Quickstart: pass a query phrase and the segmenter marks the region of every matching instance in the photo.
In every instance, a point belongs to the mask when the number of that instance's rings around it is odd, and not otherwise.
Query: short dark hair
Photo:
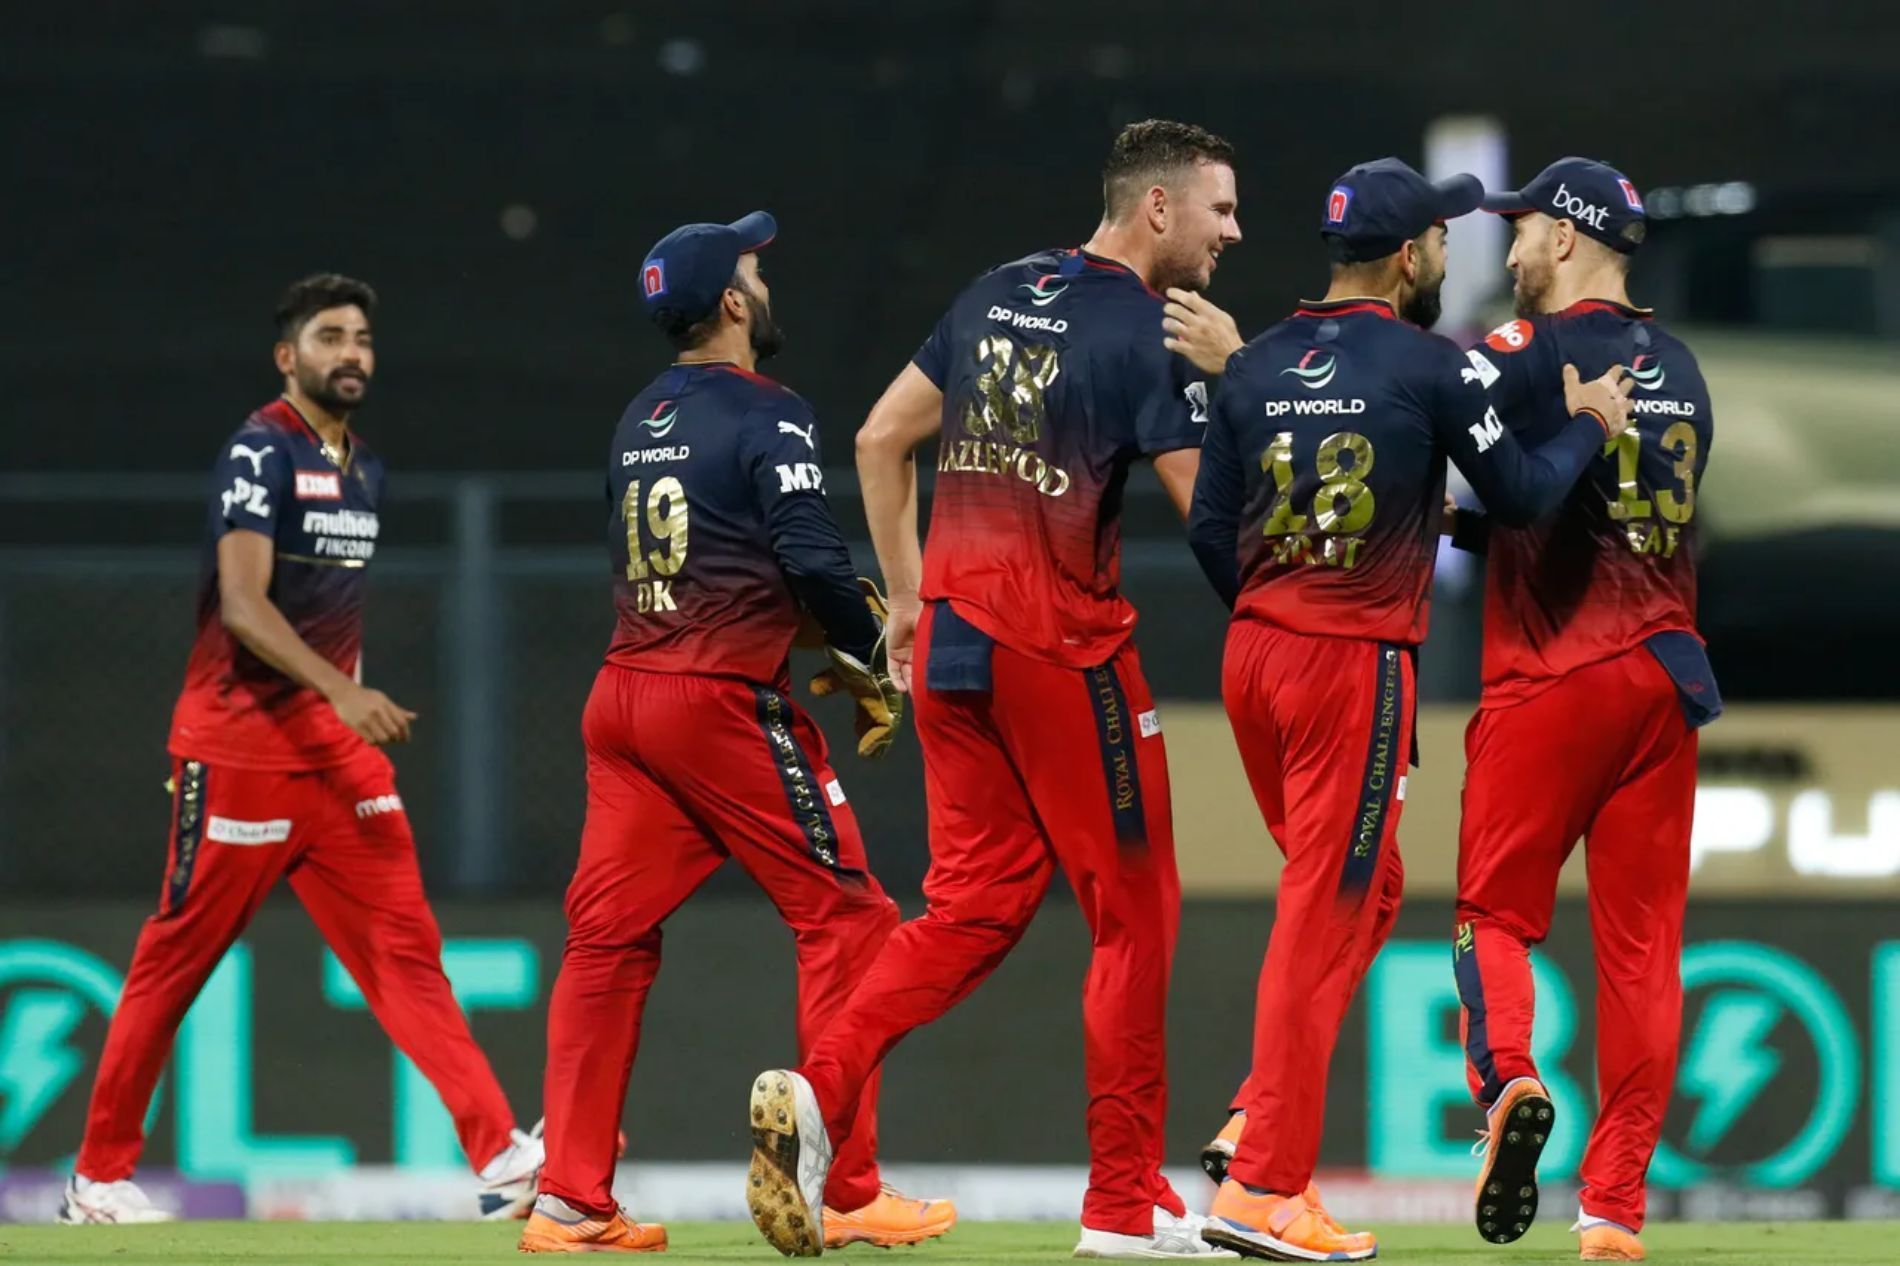
[[[702,345],[715,335],[719,327],[723,299],[711,312],[696,320],[690,320],[676,312],[666,311],[662,331],[677,352],[690,351]],[[726,287],[751,294],[740,272],[736,268]]]
[[[1324,234],[1326,249],[1335,276],[1363,269],[1373,276],[1382,272],[1385,264],[1402,250],[1403,240],[1398,247],[1384,255],[1360,259],[1353,244],[1337,234]],[[1425,240],[1438,225],[1434,224],[1411,240],[1417,249],[1423,251]]]
[[[280,340],[294,341],[311,318],[322,310],[351,305],[359,307],[367,317],[373,316],[377,301],[376,293],[367,283],[334,273],[319,273],[292,283],[284,293],[276,309],[275,318]]]
[[[1201,163],[1218,163],[1234,167],[1236,151],[1229,141],[1199,126],[1164,119],[1149,119],[1127,124],[1115,139],[1103,170],[1104,216],[1111,221],[1119,219],[1142,193],[1157,184],[1165,186],[1184,170]]]

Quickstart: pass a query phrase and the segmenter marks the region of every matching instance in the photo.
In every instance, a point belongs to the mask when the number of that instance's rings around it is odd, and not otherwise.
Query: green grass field
[[[329,1266],[336,1263],[448,1264],[517,1260],[513,1247],[516,1228],[482,1224],[401,1223],[379,1224],[203,1222],[144,1228],[80,1228],[0,1224],[0,1263],[101,1263],[117,1266],[186,1263],[264,1263],[273,1266]],[[1656,1224],[1643,1237],[1657,1266],[1779,1266],[1786,1263],[1825,1263],[1829,1266],[1888,1266],[1900,1260],[1900,1223],[1755,1224]],[[860,1246],[837,1255],[857,1262],[920,1266],[1052,1262],[1067,1258],[1075,1233],[1067,1224],[996,1223],[966,1225],[938,1243],[886,1253]],[[1464,1227],[1380,1227],[1382,1262],[1501,1266],[1576,1261],[1576,1241],[1555,1221],[1508,1248],[1485,1247]],[[671,1226],[669,1263],[749,1260],[766,1264],[783,1260],[761,1242],[749,1224],[691,1223]]]

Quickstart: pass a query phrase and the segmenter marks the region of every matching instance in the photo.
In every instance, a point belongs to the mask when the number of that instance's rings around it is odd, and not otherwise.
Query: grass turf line
[[[259,1263],[268,1266],[339,1266],[366,1262],[414,1266],[527,1260],[513,1251],[519,1224],[411,1223],[190,1222],[144,1227],[72,1227],[0,1223],[0,1264],[106,1263],[116,1266],[171,1266],[178,1263]],[[1893,1266],[1900,1223],[1657,1224],[1642,1237],[1656,1266],[1782,1266],[1809,1262],[1829,1266]],[[1065,1260],[1075,1241],[1075,1227],[1060,1223],[971,1223],[959,1227],[947,1239],[915,1248],[883,1251],[861,1245],[831,1255],[865,1266],[984,1266]],[[1378,1227],[1381,1262],[1453,1266],[1515,1266],[1576,1261],[1576,1240],[1553,1218],[1510,1247],[1488,1247],[1468,1227]],[[679,1263],[746,1261],[785,1262],[746,1223],[683,1223],[669,1226],[671,1251],[648,1259],[656,1265]]]

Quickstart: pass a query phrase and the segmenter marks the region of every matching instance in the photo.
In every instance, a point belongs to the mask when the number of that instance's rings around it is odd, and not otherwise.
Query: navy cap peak
[[[1619,252],[1630,255],[1640,246],[1646,235],[1646,218],[1641,197],[1633,183],[1618,170],[1598,160],[1572,156],[1553,162],[1519,190],[1494,193],[1484,199],[1483,209],[1509,217],[1538,211],[1555,219],[1570,219],[1580,231]]]
[[[1398,158],[1388,157],[1355,165],[1335,181],[1328,195],[1321,226],[1322,235],[1340,242],[1347,262],[1364,262],[1390,255],[1434,225],[1475,211],[1485,194],[1477,177],[1462,173],[1434,183]]]
[[[641,266],[641,298],[646,313],[657,324],[665,328],[678,322],[697,323],[717,308],[742,255],[759,251],[775,239],[778,225],[768,212],[755,211],[729,224],[693,223],[680,226],[662,237],[648,252]]]

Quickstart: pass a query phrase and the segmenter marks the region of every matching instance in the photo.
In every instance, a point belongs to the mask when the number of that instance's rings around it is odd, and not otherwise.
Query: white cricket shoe
[[[130,1179],[107,1182],[94,1182],[76,1173],[69,1178],[56,1221],[69,1225],[161,1223],[175,1220],[174,1214],[155,1207],[143,1191]]]
[[[814,1091],[806,1079],[791,1070],[768,1070],[755,1077],[749,1097],[750,1128],[753,1145],[747,1180],[747,1205],[754,1223],[767,1240],[785,1256],[819,1256],[824,1250],[823,1194],[833,1157],[832,1147]]]
[[[544,1121],[538,1121],[531,1131],[511,1130],[511,1145],[489,1161],[478,1174],[482,1185],[478,1195],[478,1208],[481,1220],[515,1220],[528,1218],[538,1194],[538,1178],[545,1162]]]
[[[1189,1259],[1206,1261],[1238,1259],[1239,1254],[1204,1241],[1200,1233],[1205,1224],[1205,1218],[1190,1212],[1178,1218],[1156,1205],[1153,1215],[1154,1232],[1149,1236],[1129,1235],[1084,1228],[1072,1255],[1076,1258],[1120,1260]]]

